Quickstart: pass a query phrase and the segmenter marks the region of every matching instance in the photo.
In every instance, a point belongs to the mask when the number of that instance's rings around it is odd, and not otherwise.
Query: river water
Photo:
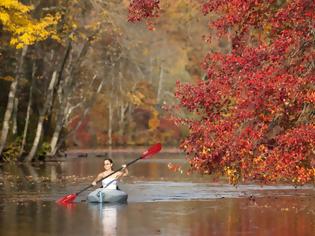
[[[76,192],[89,185],[96,174],[102,170],[103,157],[89,153],[89,157],[75,158],[70,157],[66,161],[54,162],[38,165],[0,165],[0,235],[6,236],[21,235],[36,235],[40,236],[49,235],[138,235],[286,235],[315,235],[315,191],[314,186],[307,186],[296,188],[286,185],[260,186],[252,184],[243,184],[236,187],[229,185],[222,180],[214,182],[209,176],[189,175],[173,172],[168,169],[168,163],[183,164],[185,169],[185,161],[181,154],[161,153],[147,160],[142,160],[129,167],[129,176],[124,178],[119,187],[128,194],[128,203],[119,205],[97,204],[92,204],[85,201],[88,191],[79,195],[74,204],[63,206],[56,204],[56,200],[68,194]],[[137,153],[113,153],[109,156],[114,160],[116,169],[137,157]]]

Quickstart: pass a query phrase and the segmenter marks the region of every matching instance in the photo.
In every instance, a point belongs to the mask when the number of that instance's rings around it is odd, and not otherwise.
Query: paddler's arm
[[[121,178],[122,177],[127,176],[129,172],[127,168],[127,165],[123,164],[125,165],[122,165],[122,170],[117,173],[116,178],[117,179]]]
[[[98,175],[91,184],[94,186],[98,183],[97,182],[103,178],[103,174],[102,173],[98,174]]]

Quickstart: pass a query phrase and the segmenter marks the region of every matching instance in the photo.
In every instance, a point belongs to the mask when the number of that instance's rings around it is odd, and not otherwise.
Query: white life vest
[[[114,178],[109,177],[107,178],[106,178],[102,180],[102,184],[103,188],[110,189],[117,189],[117,180]]]

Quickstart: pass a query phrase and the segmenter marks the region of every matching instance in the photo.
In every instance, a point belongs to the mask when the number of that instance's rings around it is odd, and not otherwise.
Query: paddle
[[[142,155],[138,158],[126,164],[126,167],[130,166],[132,164],[141,159],[146,159],[157,153],[161,150],[162,147],[160,143],[159,143],[150,147],[149,149],[142,153]],[[70,194],[61,198],[58,201],[57,199],[57,203],[62,204],[67,204],[73,202],[76,197],[81,193],[90,188],[94,186],[95,185],[90,184],[90,185],[84,188],[78,192],[73,194]],[[108,175],[101,179],[96,182],[97,183],[105,179],[123,169],[123,167],[122,167]]]

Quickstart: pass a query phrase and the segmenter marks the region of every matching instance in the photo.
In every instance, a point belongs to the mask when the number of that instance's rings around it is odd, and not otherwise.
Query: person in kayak
[[[128,170],[126,164],[122,165],[122,170],[117,172],[114,174],[113,174],[107,178],[104,178],[114,172],[113,169],[113,161],[109,158],[108,158],[104,160],[104,171],[100,173],[99,173],[92,183],[93,186],[95,186],[99,180],[103,179],[102,182],[102,187],[108,189],[119,189],[117,183],[119,179],[123,177],[128,175]]]

